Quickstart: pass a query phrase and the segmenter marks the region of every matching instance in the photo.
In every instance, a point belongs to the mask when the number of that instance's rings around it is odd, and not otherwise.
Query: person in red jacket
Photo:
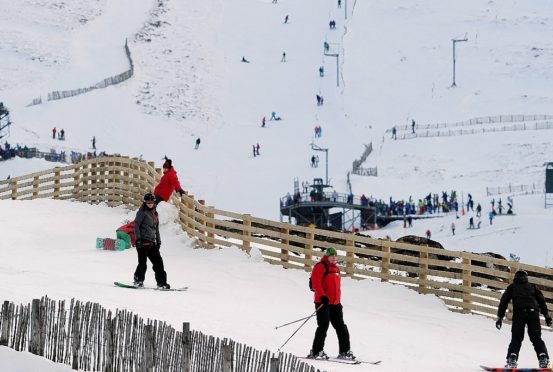
[[[349,331],[343,319],[343,314],[341,302],[341,283],[340,268],[336,265],[337,259],[337,252],[335,248],[329,247],[326,251],[320,262],[314,266],[311,275],[311,281],[313,289],[315,293],[314,297],[315,307],[317,309],[317,328],[311,350],[307,358],[320,359],[327,359],[329,358],[324,351],[324,345],[327,332],[330,322],[337,333],[339,345],[339,359],[347,359],[352,360],[356,359],[350,349]]]
[[[159,183],[154,190],[154,194],[156,199],[156,205],[163,201],[167,202],[174,191],[177,191],[181,196],[184,192],[177,177],[177,174],[172,165],[172,160],[165,157],[165,161],[163,165],[163,175]]]

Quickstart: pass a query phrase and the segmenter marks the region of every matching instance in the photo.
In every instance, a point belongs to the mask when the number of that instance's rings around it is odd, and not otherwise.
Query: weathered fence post
[[[191,372],[191,363],[192,349],[190,329],[190,323],[185,322],[187,323],[183,323],[183,331],[182,335],[183,349],[183,359],[182,372]]]
[[[8,344],[9,336],[9,331],[8,333],[10,321],[9,315],[10,302],[8,301],[4,301],[2,307],[2,320],[0,332],[0,345],[5,346],[9,345]]]
[[[213,211],[214,207],[209,205],[207,214],[207,218],[210,222],[206,222],[206,227],[213,229],[215,228],[215,224],[213,222],[214,218],[214,214]],[[214,242],[209,239],[214,239],[215,235],[213,232],[208,231],[207,234],[208,241],[207,239],[208,247],[210,248],[214,248],[215,246]]]
[[[243,224],[244,228],[242,232],[243,248],[245,251],[249,253],[251,249],[251,240],[250,242],[251,233],[248,228],[251,228],[251,215],[249,214],[244,214],[242,220],[243,218]]]
[[[113,365],[114,363],[114,330],[116,321],[111,319],[111,311],[106,318],[104,330],[105,352],[105,372],[113,372],[115,369]]]
[[[9,184],[11,187],[11,198],[12,200],[16,200],[17,196],[17,180],[13,179],[11,179]]]
[[[269,372],[279,372],[279,358],[275,357],[271,357],[270,362],[270,368]]]
[[[81,337],[80,328],[80,302],[76,301],[73,311],[73,321],[71,327],[72,331],[71,338],[71,343],[72,365],[72,369],[77,370],[79,369],[79,354]]]
[[[38,197],[39,193],[39,187],[40,183],[39,180],[39,176],[34,176],[33,181],[33,194],[32,199],[34,199]]]
[[[187,214],[188,219],[187,223],[188,231],[189,229],[189,233],[192,237],[194,235],[195,227],[194,222],[193,224],[194,218],[194,213],[195,209],[194,200],[194,196],[192,195],[188,195]]]
[[[419,265],[420,269],[419,280],[419,287],[418,289],[419,293],[426,293],[427,284],[428,264],[428,245],[419,247],[421,248],[419,255]]]
[[[198,213],[202,216],[198,218],[199,225],[200,223],[201,228],[198,227],[197,230],[199,235],[198,238],[203,249],[206,245],[206,233],[205,226],[206,228],[205,207],[205,200],[198,200],[198,202],[200,206],[198,209]]]
[[[470,313],[471,311],[470,306],[472,302],[471,290],[472,292],[471,270],[470,268],[471,264],[471,260],[468,256],[466,252],[462,252],[461,255],[463,262],[463,270],[462,274],[463,282],[463,300],[462,309],[463,307],[462,313]]]
[[[389,281],[389,276],[390,256],[391,250],[390,241],[385,239],[382,243],[382,254],[383,252],[382,260],[381,275],[382,273],[381,280],[382,282],[386,282]]]
[[[346,275],[350,277],[354,276],[354,256],[355,240],[355,236],[353,232],[351,235],[351,239],[349,239],[349,235],[345,243],[346,247]]]
[[[232,372],[233,370],[233,353],[232,346],[228,343],[223,345],[223,372]]]
[[[286,249],[289,246],[289,229],[285,227],[280,229],[281,233],[281,244],[286,247],[285,248],[281,248],[281,263],[282,261],[284,267],[286,268],[286,263],[288,263],[289,259],[289,251],[290,250]]]
[[[154,369],[155,363],[154,346],[155,342],[154,338],[153,325],[145,325],[144,330],[144,348],[143,352],[144,370],[146,372],[152,372]]]
[[[38,299],[32,299],[31,316],[31,336],[29,348],[29,352],[33,354],[42,356],[44,355],[40,353],[45,348],[41,347],[42,337],[42,326],[43,328],[42,320],[43,318],[41,313],[40,300]]]
[[[54,171],[54,181],[53,194],[53,198],[55,199],[59,198],[60,194],[61,173],[61,172],[59,167],[56,167]]]
[[[306,237],[307,243],[305,243],[305,261],[304,266],[306,271],[310,271],[312,266],[313,260],[314,235],[313,229],[311,227],[309,231],[309,232],[306,233]]]

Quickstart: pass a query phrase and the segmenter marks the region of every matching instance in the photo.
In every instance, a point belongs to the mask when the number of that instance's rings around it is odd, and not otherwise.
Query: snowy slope
[[[47,293],[53,299],[75,298],[97,302],[110,309],[125,308],[146,317],[165,320],[178,329],[185,320],[195,329],[221,337],[229,337],[256,347],[276,350],[294,331],[295,325],[274,330],[275,326],[313,313],[312,294],[307,285],[308,273],[288,270],[261,262],[259,254],[254,248],[250,257],[236,248],[210,250],[194,249],[192,243],[172,221],[177,211],[163,203],[160,210],[162,243],[162,252],[170,285],[190,285],[189,292],[132,291],[111,286],[114,280],[131,281],[136,264],[136,253],[133,249],[120,252],[95,250],[95,236],[113,237],[115,228],[134,215],[136,211],[64,201],[39,200],[35,201],[7,201],[0,203],[0,224],[3,228],[3,243],[0,252],[0,278],[2,298],[24,304]],[[502,362],[510,336],[510,326],[497,331],[492,320],[480,316],[456,314],[448,311],[439,299],[431,295],[421,295],[404,287],[370,280],[356,281],[344,277],[342,290],[345,320],[351,333],[352,350],[363,360],[383,359],[378,371],[445,371],[454,366],[456,371],[476,371],[479,363],[498,364]],[[301,356],[309,351],[316,324],[311,320],[283,350]],[[531,366],[537,364],[530,343],[525,341],[521,354],[520,364]],[[339,351],[334,331],[329,331],[325,349],[332,355]],[[352,371],[360,368],[317,362],[318,366],[330,371]],[[146,284],[154,284],[151,265],[146,275]],[[546,332],[544,338],[549,345],[553,341],[553,334]],[[29,226],[34,226],[35,234],[21,233]],[[7,363],[6,358],[0,358],[0,370]]]

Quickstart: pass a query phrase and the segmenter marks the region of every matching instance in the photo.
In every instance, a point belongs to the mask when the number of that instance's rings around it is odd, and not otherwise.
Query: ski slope
[[[398,0],[348,1],[348,20],[335,1],[250,0],[130,1],[17,2],[0,0],[0,98],[10,110],[13,124],[8,142],[59,150],[89,152],[93,135],[99,150],[154,160],[159,167],[164,154],[172,158],[184,188],[218,208],[278,220],[278,199],[293,189],[294,176],[302,181],[324,176],[324,154],[319,168],[310,168],[311,142],[329,150],[330,182],[338,192],[347,192],[346,175],[369,141],[375,149],[364,166],[378,166],[378,178],[352,176],[353,192],[385,200],[415,198],[451,190],[472,195],[483,207],[482,230],[467,231],[469,214],[415,222],[408,232],[398,222],[370,234],[377,237],[421,234],[430,227],[434,238],[447,248],[518,255],[524,263],[552,266],[553,253],[548,245],[552,211],[543,209],[543,195],[515,196],[515,217],[500,217],[490,227],[485,219],[491,197],[486,197],[485,187],[544,182],[543,164],[549,160],[553,131],[546,130],[393,141],[385,131],[395,125],[459,121],[502,114],[552,114],[551,65],[553,61],[552,21],[549,1],[465,1],[461,4]],[[200,251],[170,222],[171,208],[164,209],[164,250],[171,284],[190,284],[195,290],[180,297],[164,293],[124,294],[108,285],[114,280],[130,280],[135,258],[132,251],[116,254],[91,249],[95,236],[108,235],[133,211],[52,201],[1,202],[2,228],[10,238],[0,246],[3,299],[26,301],[47,294],[53,298],[69,298],[87,293],[87,298],[115,308],[125,306],[144,315],[167,320],[177,326],[185,320],[202,331],[275,350],[288,336],[287,330],[272,333],[273,326],[312,313],[305,273],[284,271],[232,250]],[[470,372],[480,363],[497,364],[503,360],[510,327],[497,332],[489,320],[447,312],[438,299],[385,283],[344,281],[345,316],[352,334],[353,351],[361,358],[383,358],[382,370],[442,370],[448,364]],[[46,92],[83,87],[127,69],[123,46],[127,37],[135,66],[135,77],[121,84],[65,100],[45,102]],[[56,166],[44,161],[17,159],[0,163],[0,179]],[[289,345],[289,351],[303,356],[309,349],[314,323]],[[457,88],[451,88],[451,38],[466,36],[469,41],[457,44]],[[339,88],[336,84],[336,58],[323,56],[323,41],[340,57]],[[520,364],[535,365],[531,349],[525,342]],[[51,139],[51,128],[65,129],[66,142]],[[227,303],[233,317],[221,316],[220,303]],[[322,125],[323,138],[313,139],[313,126]],[[170,306],[147,305],[160,295]],[[259,142],[262,156],[253,158],[250,148]],[[25,106],[41,94],[45,103],[30,107]],[[28,225],[40,227],[35,237],[27,236]],[[324,106],[316,106],[315,94],[324,96]],[[284,120],[268,121],[273,110]],[[336,346],[330,331],[327,352]],[[448,226],[457,223],[457,234],[452,237]],[[327,28],[330,19],[336,19],[337,30]],[[347,370],[352,367],[323,366],[331,370]],[[325,66],[325,78],[319,77],[318,66]],[[193,149],[197,137],[203,140],[198,151]],[[262,116],[268,119],[266,128],[260,128]],[[444,330],[453,336],[444,342]],[[242,55],[252,62],[241,64]],[[280,62],[284,51],[288,61]]]
[[[174,286],[189,285],[188,292],[137,291],[114,287],[112,281],[131,281],[137,261],[135,250],[101,252],[95,248],[95,237],[114,237],[116,228],[135,215],[135,211],[68,201],[36,200],[32,201],[5,201],[0,204],[0,224],[3,228],[2,248],[0,252],[0,278],[2,298],[23,304],[47,294],[51,299],[77,299],[98,302],[108,309],[124,308],[148,318],[165,320],[178,330],[184,322],[190,322],[192,328],[221,337],[227,337],[260,348],[276,351],[293,332],[297,325],[274,330],[276,326],[313,313],[312,293],[308,287],[308,273],[296,270],[287,270],[262,262],[259,252],[253,249],[250,256],[236,248],[208,250],[194,249],[193,244],[173,221],[177,210],[163,202],[160,208],[162,246],[161,250],[170,284]],[[497,331],[493,320],[479,316],[450,313],[436,296],[419,294],[402,286],[370,280],[359,281],[343,278],[342,289],[345,321],[350,331],[352,350],[362,360],[382,359],[382,366],[343,366],[318,361],[312,364],[329,371],[377,370],[381,371],[447,371],[453,367],[457,371],[476,371],[479,363],[497,365],[502,363],[510,337],[510,326]],[[301,356],[309,352],[317,322],[311,320],[282,350]],[[531,344],[527,341],[521,350],[520,365],[534,366],[536,362]],[[339,352],[335,333],[329,329],[325,349],[331,356]],[[149,264],[145,284],[154,285],[155,281]],[[553,341],[553,334],[547,331],[543,336],[549,346]],[[0,358],[0,369],[4,369],[6,358]]]

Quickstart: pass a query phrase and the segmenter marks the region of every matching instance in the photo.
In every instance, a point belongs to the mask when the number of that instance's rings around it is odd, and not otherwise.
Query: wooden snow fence
[[[553,303],[553,269],[540,267],[480,254],[387,240],[373,239],[367,236],[344,233],[282,223],[249,215],[218,209],[187,193],[181,196],[174,192],[170,202],[177,208],[181,227],[190,236],[196,239],[197,246],[209,249],[214,248],[236,247],[252,254],[259,253],[266,262],[289,269],[296,269],[309,272],[323,254],[324,250],[331,246],[338,250],[342,275],[357,279],[372,279],[403,285],[424,294],[437,295],[451,311],[478,314],[495,318],[501,293],[512,280],[516,271],[522,268],[530,273],[530,282],[538,285],[549,304]],[[161,176],[161,169],[154,168],[154,163],[123,157],[100,157],[75,164],[0,181],[0,199],[17,199],[26,200],[40,198],[81,201],[93,204],[104,203],[110,206],[125,205],[133,210],[141,205],[143,194],[154,189]],[[507,322],[513,313],[507,312]]]
[[[145,320],[126,310],[117,310],[113,312],[96,303],[82,302],[72,299],[68,305],[65,301],[55,301],[43,296],[26,305],[19,305],[6,301],[2,305],[0,317],[0,345],[9,347],[19,351],[26,351],[46,358],[54,362],[70,365],[72,369],[113,372],[118,371],[137,371],[152,372],[156,371],[203,372],[248,372],[252,371],[267,372],[320,372],[291,354],[280,353],[276,356],[267,350],[261,351],[226,338],[221,339],[191,330],[189,323],[184,323],[182,331],[178,331],[164,322],[149,319]]]

